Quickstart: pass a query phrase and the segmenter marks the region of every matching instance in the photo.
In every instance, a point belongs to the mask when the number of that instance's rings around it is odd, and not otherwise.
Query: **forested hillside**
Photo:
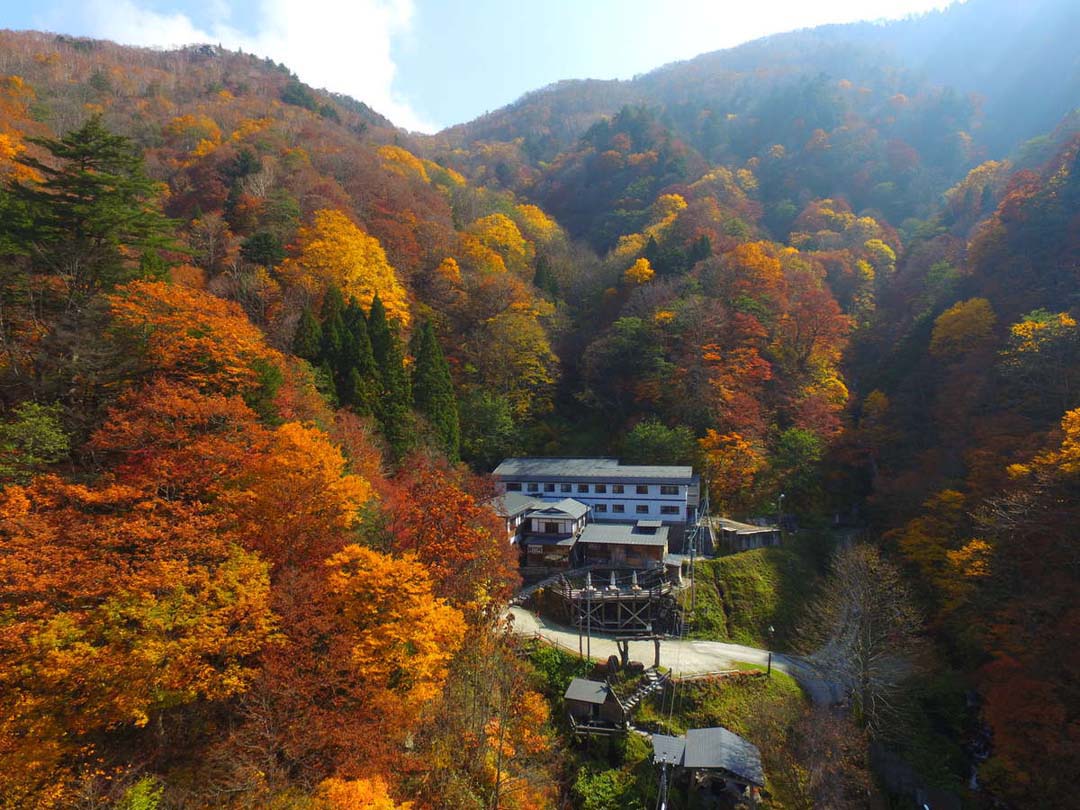
[[[11,808],[97,806],[391,807],[388,786],[429,806],[489,793],[492,744],[515,747],[500,776],[518,789],[505,806],[546,806],[553,798],[546,710],[498,626],[499,606],[517,585],[516,562],[488,502],[490,486],[453,463],[464,445],[471,457],[501,452],[499,428],[547,409],[556,366],[545,332],[555,307],[530,285],[538,250],[564,251],[562,230],[536,208],[466,184],[462,178],[397,146],[389,123],[355,102],[314,93],[276,65],[206,47],[162,54],[43,34],[2,35],[2,375],[3,387],[0,618],[0,805]]]
[[[283,66],[207,45],[160,52],[47,34],[0,32],[0,808],[435,808],[584,806],[542,680],[502,624],[502,607],[519,578],[485,474],[507,454],[619,455],[631,463],[692,463],[706,481],[715,511],[740,519],[773,513],[782,491],[802,557],[825,566],[830,524],[842,522],[900,565],[931,643],[923,646],[894,733],[866,732],[927,779],[974,806],[1071,807],[1080,737],[1076,542],[1080,489],[1080,122],[1077,10],[1069,2],[976,1],[889,26],[842,26],[783,35],[675,64],[628,82],[566,82],[438,136],[409,135],[360,102],[307,88]],[[865,806],[866,794],[830,794],[808,735],[766,754],[793,787],[770,796],[771,807]],[[726,619],[751,639],[801,601]],[[834,768],[860,771],[870,743],[854,734]],[[973,749],[985,728],[990,750]]]

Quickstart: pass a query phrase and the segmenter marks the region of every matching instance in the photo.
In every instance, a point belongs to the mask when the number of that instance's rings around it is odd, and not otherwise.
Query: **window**
[[[636,493],[641,495],[648,494],[649,490],[648,485],[636,485]]]
[[[596,504],[594,507],[595,511],[599,513],[606,513],[608,510],[607,504]]]
[[[522,492],[522,486],[520,482],[508,482],[506,485],[506,490],[509,492]]]
[[[649,506],[646,504],[638,504],[636,507],[636,514],[649,514]]]
[[[567,483],[560,484],[560,491],[563,493],[571,493],[571,484]]]
[[[539,484],[536,482],[528,482],[527,485],[527,492],[539,492]]]
[[[675,515],[679,514],[679,506],[661,506],[660,513],[666,515]]]
[[[596,484],[593,490],[597,493],[607,493],[607,488],[606,484]]]
[[[663,495],[679,495],[679,490],[678,486],[668,485],[660,485],[660,493]]]
[[[559,534],[559,524],[555,522],[545,522],[544,527],[544,534]]]
[[[544,483],[544,493],[553,493],[555,490],[555,485],[552,483]]]
[[[624,513],[626,507],[622,504],[612,504],[612,511],[615,513]]]
[[[589,488],[588,484],[577,484],[577,493],[589,493]]]
[[[623,494],[624,490],[624,486],[620,484],[616,484],[612,486],[613,493],[618,494]]]

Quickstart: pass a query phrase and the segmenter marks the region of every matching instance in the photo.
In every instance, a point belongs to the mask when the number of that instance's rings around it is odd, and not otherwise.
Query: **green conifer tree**
[[[698,262],[708,258],[712,255],[712,248],[711,241],[707,235],[702,234],[692,245],[688,258],[688,263],[691,268]]]
[[[411,411],[412,399],[408,377],[404,367],[403,351],[396,323],[392,324],[387,320],[385,308],[377,294],[373,300],[369,314],[368,327],[375,362],[379,370],[380,394],[374,412],[381,425],[384,436],[395,458],[400,460],[415,443],[415,429]]]
[[[96,115],[61,139],[31,138],[27,140],[48,152],[51,159],[40,160],[29,153],[17,159],[35,171],[41,180],[27,184],[15,183],[11,193],[32,213],[28,219],[4,223],[6,228],[30,225],[25,233],[18,234],[21,242],[32,246],[31,254],[42,269],[57,275],[66,281],[69,297],[79,299],[141,275],[138,257],[152,255],[153,250],[176,248],[170,234],[175,224],[160,213],[158,185],[145,174],[141,151],[132,140],[109,132]]]
[[[546,256],[540,255],[536,261],[533,283],[536,288],[546,293],[553,299],[558,296],[559,288],[557,280],[551,270],[550,263]]]
[[[426,321],[414,340],[413,398],[416,410],[425,416],[437,434],[442,450],[451,461],[457,461],[460,453],[460,433],[458,408],[448,364],[436,337],[431,321]]]
[[[321,356],[335,372],[335,380],[341,376],[341,370],[342,360],[345,354],[345,327],[343,318],[344,302],[340,291],[335,286],[331,286],[326,290],[320,314],[322,327]]]
[[[293,351],[295,355],[313,363],[317,362],[320,358],[322,341],[322,327],[309,306],[306,306],[301,315],[293,341]]]
[[[374,413],[379,394],[380,382],[379,372],[374,358],[366,320],[359,304],[353,299],[345,310],[344,317],[345,332],[347,336],[348,366],[346,377],[347,400],[358,414],[369,415]]]

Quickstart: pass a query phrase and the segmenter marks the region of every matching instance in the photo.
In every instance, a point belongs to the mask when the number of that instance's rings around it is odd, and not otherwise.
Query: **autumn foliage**
[[[934,727],[912,743],[908,724],[879,743],[963,796],[974,763],[989,803],[1071,807],[1077,766],[1075,554],[1080,383],[1079,266],[1080,152],[1075,116],[1028,144],[1004,144],[1002,110],[878,58],[854,59],[801,38],[773,65],[776,43],[687,62],[629,82],[562,83],[436,137],[405,133],[361,102],[308,88],[279,65],[207,45],[165,52],[24,31],[0,35],[0,545],[0,808],[136,807],[135,794],[179,808],[472,808],[559,807],[576,763],[559,748],[549,705],[499,617],[519,578],[484,474],[505,455],[653,454],[696,466],[719,514],[772,521],[781,492],[793,550],[823,559],[833,526],[863,535],[900,566],[944,675],[911,696],[907,715]],[[790,778],[819,787],[835,750],[807,731]],[[960,739],[985,725],[992,733],[988,758],[975,764]]]
[[[315,211],[313,225],[300,229],[298,236],[298,256],[284,263],[281,270],[284,277],[315,295],[321,295],[329,284],[337,286],[347,301],[354,298],[367,310],[375,294],[381,298],[390,317],[407,326],[410,320],[407,295],[377,238],[366,233],[355,225],[344,212],[336,210]]]

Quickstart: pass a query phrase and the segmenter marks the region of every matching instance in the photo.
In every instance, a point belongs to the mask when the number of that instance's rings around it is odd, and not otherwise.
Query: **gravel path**
[[[670,668],[675,676],[697,675],[733,669],[738,662],[766,665],[769,657],[768,651],[741,645],[713,641],[672,639],[661,641],[661,665]],[[577,653],[579,636],[576,630],[553,623],[517,606],[509,608],[515,632],[527,636],[537,636],[568,651]],[[838,696],[828,682],[823,680],[805,663],[793,657],[780,653],[772,653],[773,667],[794,677],[814,702],[828,705],[837,702]],[[613,637],[594,633],[590,644],[592,658],[602,660],[619,653]],[[630,642],[630,658],[650,665],[654,659],[654,644],[650,641]]]

